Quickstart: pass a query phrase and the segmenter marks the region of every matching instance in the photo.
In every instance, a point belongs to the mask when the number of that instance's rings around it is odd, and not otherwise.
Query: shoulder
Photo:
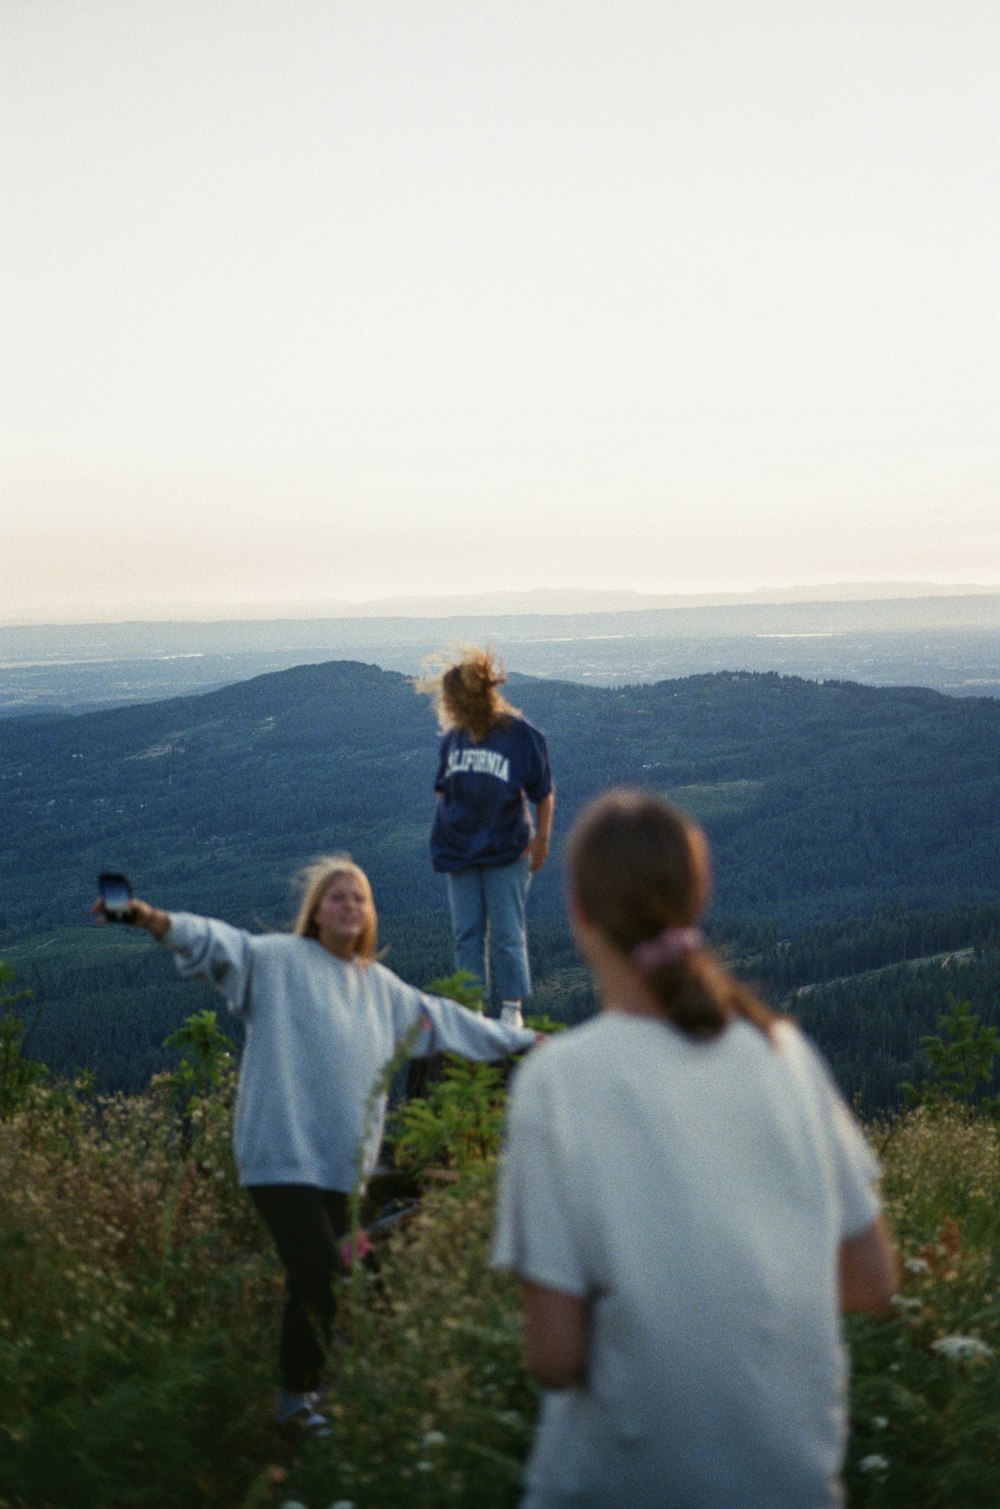
[[[266,932],[247,936],[249,948],[254,958],[262,963],[267,962],[281,968],[295,968],[310,970],[315,967],[325,958],[325,954],[315,940],[294,934],[281,932]]]
[[[546,739],[539,729],[520,714],[510,716],[506,722],[496,724],[488,739],[504,742],[508,747],[538,751],[546,749]]]

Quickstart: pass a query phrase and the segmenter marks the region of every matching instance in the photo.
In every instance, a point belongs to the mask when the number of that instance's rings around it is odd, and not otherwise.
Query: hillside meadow
[[[85,1084],[20,1083],[0,1119],[0,1504],[5,1509],[196,1509],[304,1505],[307,1509],[512,1508],[531,1434],[537,1398],[521,1367],[514,1287],[487,1267],[497,1142],[503,1110],[502,1076],[483,1065],[433,1089],[419,1116],[395,1124],[397,1156],[423,1193],[344,1283],[328,1440],[292,1443],[270,1423],[271,1374],[281,1281],[268,1244],[235,1184],[228,1151],[234,1064],[203,1013],[189,1022],[180,1066],[136,1096],[99,1097]],[[942,1100],[868,1128],[885,1168],[884,1195],[903,1259],[904,1289],[889,1319],[851,1321],[852,1437],[847,1477],[852,1505],[939,1509],[994,1502],[1000,1492],[1000,1216],[996,1199],[1000,1132],[987,1116]]]

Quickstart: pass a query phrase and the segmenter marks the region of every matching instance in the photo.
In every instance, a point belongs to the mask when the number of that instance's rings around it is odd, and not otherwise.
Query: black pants
[[[349,1230],[348,1195],[308,1185],[252,1186],[247,1190],[271,1235],[285,1270],[285,1302],[281,1328],[279,1360],[282,1386],[289,1391],[306,1392],[319,1385],[331,1340],[336,1303],[333,1285],[344,1269],[339,1249]]]

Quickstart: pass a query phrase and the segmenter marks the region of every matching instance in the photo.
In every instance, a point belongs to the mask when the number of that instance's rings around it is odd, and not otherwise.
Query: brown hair
[[[710,850],[702,829],[660,797],[641,790],[619,789],[605,793],[586,808],[571,831],[566,852],[570,893],[586,919],[615,949],[628,956],[669,929],[693,929],[706,910],[711,888]],[[669,1022],[694,1038],[715,1038],[733,1017],[743,1017],[768,1034],[777,1015],[720,965],[697,934],[697,940],[674,957],[641,970]]]
[[[465,645],[458,650],[459,658],[442,671],[416,680],[414,684],[417,691],[434,699],[439,725],[445,733],[453,729],[465,730],[474,741],[482,742],[495,726],[503,725],[520,712],[506,701],[497,689],[507,680],[505,669],[492,650]]]
[[[298,880],[303,892],[298,912],[292,931],[295,936],[315,939],[318,935],[315,913],[324,893],[337,880],[346,876],[359,881],[366,894],[368,906],[368,917],[355,949],[355,956],[365,962],[375,958],[377,947],[377,915],[370,883],[366,873],[345,853],[320,856],[300,873]]]

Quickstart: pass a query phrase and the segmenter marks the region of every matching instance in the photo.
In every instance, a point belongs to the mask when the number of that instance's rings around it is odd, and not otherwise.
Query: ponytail
[[[713,956],[697,926],[707,905],[711,885],[709,848],[704,833],[698,826],[658,796],[638,789],[610,791],[587,807],[571,833],[567,851],[570,889],[587,918],[642,974],[668,1022],[695,1039],[709,1039],[719,1035],[733,1018],[743,1018],[768,1035],[777,1015],[743,985]]]

